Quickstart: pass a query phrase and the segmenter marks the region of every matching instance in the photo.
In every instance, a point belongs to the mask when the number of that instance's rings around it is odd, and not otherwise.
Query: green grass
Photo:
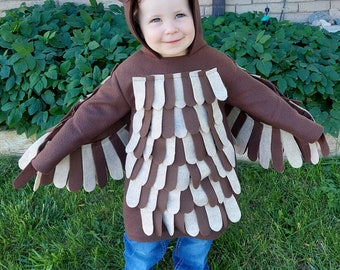
[[[212,270],[237,269],[340,269],[340,159],[326,159],[316,166],[306,165],[297,170],[287,167],[285,173],[277,173],[272,170],[264,170],[257,165],[241,162],[239,172],[243,190],[240,200],[244,216],[239,223],[234,225],[219,239],[214,242],[208,259]],[[12,181],[19,172],[16,164],[17,157],[0,157],[0,269],[121,269],[124,263],[122,256],[123,250],[122,235],[124,230],[121,207],[122,203],[122,181],[111,181],[106,188],[89,193],[84,192],[72,193],[52,187],[42,187],[36,192],[32,193],[32,183],[21,190],[12,190]],[[174,243],[170,244],[169,251],[156,268],[160,270],[171,269],[171,251],[174,247]]]

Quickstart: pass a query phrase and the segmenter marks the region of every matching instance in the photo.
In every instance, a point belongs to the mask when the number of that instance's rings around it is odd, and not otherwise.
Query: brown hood
[[[143,46],[142,51],[147,54],[156,56],[161,58],[161,56],[150,48],[146,43],[140,32],[138,24],[133,17],[133,13],[138,2],[138,0],[120,0],[124,5],[125,15],[128,26],[131,32],[136,38]],[[195,27],[195,34],[196,32],[195,38],[192,44],[189,49],[188,53],[189,55],[194,53],[201,48],[207,44],[204,40],[202,30],[200,11],[198,0],[188,0],[192,11]]]

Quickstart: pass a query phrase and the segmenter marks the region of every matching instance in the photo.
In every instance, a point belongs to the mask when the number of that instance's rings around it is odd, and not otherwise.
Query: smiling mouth
[[[167,41],[164,43],[171,44],[176,43],[180,41],[182,39],[175,39],[177,40]]]

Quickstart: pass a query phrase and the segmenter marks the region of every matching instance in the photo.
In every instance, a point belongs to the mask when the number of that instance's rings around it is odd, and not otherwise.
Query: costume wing
[[[52,171],[47,174],[42,174],[34,169],[31,162],[44,147],[58,132],[61,128],[73,115],[82,103],[81,101],[68,114],[53,130],[40,138],[28,148],[19,161],[19,167],[23,170],[15,180],[13,184],[16,189],[21,188],[28,183],[29,180],[36,175],[35,182],[33,189],[37,190],[40,185],[47,185],[52,183],[58,188],[67,188],[71,191],[77,191],[83,188],[88,192],[93,191],[97,185],[102,188],[107,184],[108,174],[114,179],[122,179],[124,175],[123,168],[126,158],[125,147],[128,142],[129,134],[127,129],[128,115],[116,123],[89,143],[81,146],[77,149],[63,158],[55,167]]]
[[[275,170],[280,171],[284,171],[284,160],[285,157],[292,167],[297,168],[302,167],[303,161],[314,164],[318,163],[320,156],[320,151],[323,156],[329,155],[329,147],[323,134],[318,141],[313,143],[309,143],[302,140],[285,131],[262,122],[236,107],[226,107],[226,111],[228,123],[235,138],[235,149],[237,153],[242,155],[246,153],[250,161],[258,161],[262,167],[268,169],[271,163]],[[283,96],[275,86],[269,82],[256,76],[252,76],[256,79],[270,88],[300,114],[314,121],[310,113],[292,101]]]

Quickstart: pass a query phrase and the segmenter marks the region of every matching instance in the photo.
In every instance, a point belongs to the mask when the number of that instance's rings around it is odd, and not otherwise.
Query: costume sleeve
[[[127,124],[129,120],[130,108],[129,104],[125,99],[120,89],[114,72],[110,77],[87,98],[83,101],[78,103],[62,121],[52,131],[41,138],[27,150],[19,162],[19,166],[24,169],[14,182],[14,187],[19,188],[23,187],[37,171],[38,172],[34,189],[35,189],[41,184],[46,185],[53,182],[56,186],[61,188],[66,186],[72,191],[76,191],[83,188],[88,191],[92,191],[97,184],[102,187],[107,183],[107,170],[114,179],[121,179],[123,176],[123,166],[125,155],[125,148],[128,138]]]
[[[225,108],[229,125],[236,140],[235,149],[240,154],[247,153],[249,159],[252,161],[258,160],[264,168],[268,168],[271,161],[276,171],[282,171],[284,168],[284,158],[286,157],[291,165],[296,168],[302,166],[303,161],[314,164],[319,161],[319,149],[324,156],[329,155],[329,148],[323,133],[323,127],[315,122],[310,113],[292,101],[283,96],[277,88],[272,83],[257,76],[251,75],[234,65],[233,81],[228,87],[228,103]]]

